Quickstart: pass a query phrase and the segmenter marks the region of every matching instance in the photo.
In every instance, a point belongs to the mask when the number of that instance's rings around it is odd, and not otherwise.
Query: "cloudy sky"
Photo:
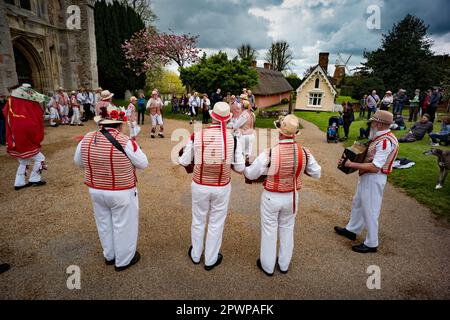
[[[291,45],[295,60],[291,70],[302,76],[306,68],[317,63],[319,51],[330,52],[330,64],[334,65],[338,52],[345,59],[353,54],[348,67],[353,68],[361,64],[364,49],[373,50],[380,46],[381,35],[388,32],[392,25],[410,12],[425,20],[430,27],[431,38],[435,43],[433,50],[438,53],[450,53],[450,1],[446,0],[326,0],[152,0],[152,6],[159,19],[156,24],[160,31],[172,30],[177,33],[189,33],[200,36],[198,46],[209,54],[221,50],[226,52],[232,57],[236,55],[236,48],[243,43],[248,43],[258,50],[258,65],[262,65],[266,51],[272,41],[285,40]],[[368,29],[367,20],[372,16],[366,12],[373,5],[380,7],[380,29]],[[334,72],[334,66],[330,66],[329,72]]]

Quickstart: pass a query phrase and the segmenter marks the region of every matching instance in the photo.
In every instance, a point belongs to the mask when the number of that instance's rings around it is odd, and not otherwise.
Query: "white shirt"
[[[386,148],[384,150],[383,147],[383,139],[381,139],[376,145],[376,150],[374,158],[372,162],[372,164],[376,167],[380,169],[384,166],[387,160],[387,159],[391,153],[393,151],[394,147],[390,141],[386,144]],[[378,138],[378,137],[387,133],[391,131],[389,129],[387,130],[380,131],[375,135],[374,139]]]
[[[86,102],[85,103],[85,98],[83,94],[80,92],[79,92],[76,97],[80,104],[85,104]]]
[[[241,145],[237,137],[236,144],[237,142],[235,154],[232,160],[232,164],[234,167],[234,171],[240,173],[244,171],[245,165],[245,160],[244,155],[242,151]],[[183,155],[178,159],[178,163],[183,166],[187,166],[193,162],[194,158],[194,142],[190,139],[184,149]]]
[[[192,96],[189,100],[189,105],[192,107],[198,107],[200,103],[200,99],[201,98],[197,97]]]
[[[245,168],[244,174],[248,179],[252,180],[256,180],[262,175],[267,175],[269,170],[268,164],[270,159],[268,157],[267,153],[263,152],[254,161],[251,166]],[[320,179],[321,175],[321,168],[312,154],[309,154],[308,162],[305,172],[311,177],[315,179]],[[280,142],[293,142],[292,139],[281,140]]]
[[[138,145],[136,151],[134,151],[133,141],[129,140],[126,145],[124,149],[127,156],[130,160],[134,167],[138,169],[145,169],[148,165],[148,159],[147,157],[140,147]],[[82,142],[81,140],[77,147],[74,158],[75,165],[80,166],[78,167],[83,167],[83,165],[81,153],[81,146]]]

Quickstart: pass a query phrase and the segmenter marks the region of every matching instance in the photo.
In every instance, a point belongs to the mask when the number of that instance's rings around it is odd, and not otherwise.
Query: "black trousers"
[[[91,104],[83,104],[84,114],[84,120],[88,120],[93,119],[93,115],[91,111]]]
[[[345,122],[345,120],[343,125],[345,137],[349,138],[347,137],[349,137],[349,133],[350,127],[352,123],[353,122]]]
[[[433,124],[435,121],[436,113],[437,109],[437,105],[436,107],[430,106],[428,109],[428,113],[430,116],[430,120]]]
[[[205,124],[207,124],[209,122],[210,116],[208,109],[204,110],[202,112],[203,117],[203,121],[201,121]]]
[[[138,109],[138,124],[141,124],[141,117],[142,119],[142,125],[144,124],[145,112],[145,108],[141,109]]]
[[[411,107],[410,105],[409,110],[409,122],[413,122],[412,121],[416,122],[418,117],[419,109],[419,107],[418,106],[414,107],[415,106]]]

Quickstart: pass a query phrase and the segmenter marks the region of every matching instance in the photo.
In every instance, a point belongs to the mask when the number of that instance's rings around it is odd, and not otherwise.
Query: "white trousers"
[[[241,135],[240,138],[242,149],[244,153],[244,156],[251,156],[252,154],[253,148],[253,144],[255,140],[255,134],[252,134],[248,135]]]
[[[103,254],[106,259],[110,261],[115,259],[115,266],[120,267],[128,265],[134,256],[136,251],[138,235],[139,211],[138,197],[136,188],[119,191],[109,191],[90,188],[89,191],[92,200],[95,219],[99,236],[103,250]]]
[[[72,108],[73,112],[73,115],[71,120],[71,124],[73,124],[77,125],[81,124],[80,115],[80,111],[78,107],[74,107]]]
[[[18,159],[19,163],[19,166],[16,173],[15,183],[14,186],[19,187],[26,185],[26,174],[27,166],[34,162],[30,175],[29,182],[37,182],[41,181],[41,175],[42,163],[45,159],[44,155],[40,152],[32,157],[25,159]]]
[[[357,190],[353,200],[351,215],[350,221],[346,227],[347,230],[360,235],[365,228],[367,228],[367,235],[364,244],[369,247],[373,248],[378,247],[378,228],[379,230],[378,219],[380,214],[384,189],[387,181],[387,175],[379,173],[369,173],[361,176],[358,181]]]
[[[50,110],[50,125],[52,125],[52,126],[56,124],[55,121],[55,120],[59,120],[60,118],[59,114],[57,109],[53,107],[51,107]]]
[[[231,183],[223,187],[213,187],[200,185],[192,182],[191,191],[192,189],[192,215],[191,238],[193,249],[191,253],[191,257],[195,262],[199,262],[203,251],[204,245],[205,232],[207,220],[209,217],[208,228],[205,245],[205,265],[210,266],[216,264],[222,241],[222,235],[227,214],[229,201],[231,190]]]
[[[277,241],[279,238],[278,262],[279,266],[282,271],[287,271],[291,261],[294,245],[294,230],[296,214],[293,213],[293,193],[275,193],[264,190],[261,196],[261,241],[260,256],[261,264],[264,270],[269,273],[273,273],[275,267],[277,256]],[[298,192],[296,195],[296,208],[298,208]]]
[[[140,126],[138,126],[136,121],[132,122],[128,122],[130,133],[130,137],[137,137],[137,136],[141,130]]]
[[[152,115],[150,113],[152,128],[156,128],[157,125],[163,126],[163,122],[162,115],[158,114]]]

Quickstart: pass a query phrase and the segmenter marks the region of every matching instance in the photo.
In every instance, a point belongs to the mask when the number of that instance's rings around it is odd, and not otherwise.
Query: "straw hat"
[[[134,96],[131,96],[130,99],[130,103],[134,101],[135,101],[139,100]]]
[[[98,125],[113,124],[122,123],[127,120],[126,116],[124,111],[118,108],[111,105],[109,105],[106,110],[107,114],[99,115],[94,117],[94,123],[95,121]]]
[[[369,121],[372,122],[376,122],[388,125],[390,125],[394,123],[393,118],[393,114],[390,112],[384,110],[380,110],[376,112]]]
[[[101,100],[104,101],[110,99],[114,96],[114,94],[107,90],[105,90],[101,92]]]
[[[245,100],[249,99],[248,98],[247,94],[241,94],[240,97],[240,99]]]
[[[282,116],[276,121],[274,123],[275,126],[280,133],[287,137],[293,137],[299,134],[299,119],[294,115],[288,115],[286,116]]]
[[[217,102],[214,106],[211,115],[212,118],[220,122],[225,122],[231,119],[230,108],[229,104],[225,102]]]
[[[57,90],[58,91],[64,91],[63,87],[59,86]]]

